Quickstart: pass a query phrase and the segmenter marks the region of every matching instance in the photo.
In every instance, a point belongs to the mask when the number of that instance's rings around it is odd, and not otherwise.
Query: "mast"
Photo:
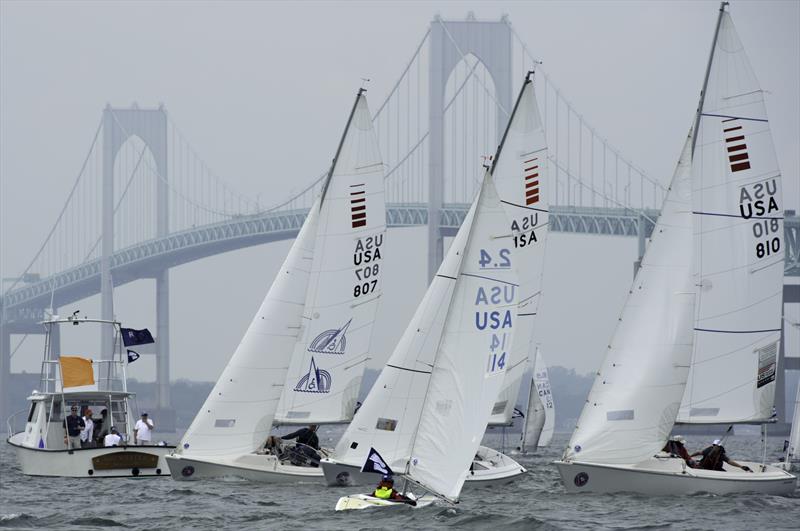
[[[336,166],[336,164],[340,154],[358,104],[359,100],[366,89],[362,87],[358,91],[354,103],[347,121],[327,176],[324,184],[320,198],[320,208],[322,207],[329,184]]]
[[[706,70],[703,85],[697,110],[693,129],[694,135],[693,134],[691,154],[693,157],[698,136],[699,128],[699,124],[704,104],[705,97],[715,50],[717,43],[722,17],[726,7],[730,2],[722,1],[720,5],[718,18],[713,39]]]
[[[532,82],[531,78],[535,71],[531,70],[526,73],[523,84],[519,92],[502,137],[498,146],[489,172],[493,176],[495,168],[508,134],[512,123],[515,116],[523,94],[528,84]]]

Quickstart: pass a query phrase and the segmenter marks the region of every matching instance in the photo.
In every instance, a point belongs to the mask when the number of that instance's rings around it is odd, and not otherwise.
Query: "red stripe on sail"
[[[751,167],[749,161],[739,163],[730,165],[733,172],[736,172],[748,169]]]
[[[739,153],[741,154],[730,155],[729,158],[730,162],[734,162],[748,159],[748,154],[746,153]]]
[[[741,135],[739,136],[728,138],[726,138],[726,142],[732,142],[742,140],[744,140],[744,136]]]
[[[535,187],[537,190],[538,192],[538,187],[539,183],[538,180],[536,181],[531,181],[527,183],[526,184],[526,189]]]
[[[741,145],[731,146],[727,148],[728,153],[741,150],[746,149],[746,144],[739,144]]]
[[[727,133],[728,132],[729,132],[742,129],[742,127],[741,125],[733,127],[724,129],[723,131]]]
[[[353,213],[352,215],[352,219],[353,221],[361,219],[366,219],[366,212],[362,212],[358,213]]]
[[[354,204],[361,203],[365,202],[365,198],[357,198],[355,199],[351,199],[351,204]]]
[[[538,164],[527,168],[524,168],[524,171],[531,171],[539,168]]]
[[[366,209],[366,205],[360,205],[356,206],[352,206],[351,208],[351,212],[355,212],[362,211]]]
[[[353,221],[352,224],[352,228],[357,228],[362,227],[367,225],[366,220],[363,220],[359,221]]]
[[[535,161],[539,159],[535,157],[534,158],[524,161],[523,164],[527,164]]]

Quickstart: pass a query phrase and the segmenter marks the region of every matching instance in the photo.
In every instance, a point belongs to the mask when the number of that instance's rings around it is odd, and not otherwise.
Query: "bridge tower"
[[[428,278],[432,279],[443,259],[443,234],[441,230],[441,214],[444,202],[444,113],[446,85],[452,71],[466,55],[471,54],[478,58],[488,71],[494,83],[497,102],[507,111],[511,110],[513,81],[512,77],[513,35],[505,14],[499,21],[476,21],[471,12],[465,21],[444,21],[437,15],[431,23],[429,75],[429,132],[428,233]],[[497,141],[499,141],[505,127],[507,116],[497,112]]]
[[[129,108],[113,108],[108,104],[103,113],[103,158],[101,268],[101,313],[103,319],[113,319],[113,283],[111,258],[114,252],[114,166],[117,154],[126,141],[135,135],[142,140],[152,155],[157,170],[156,217],[156,238],[166,237],[169,232],[168,137],[167,114],[163,105],[156,109],[141,109],[135,104]],[[169,264],[163,264],[149,272],[156,282],[156,315],[157,319],[156,342],[157,369],[156,373],[157,393],[157,405],[159,410],[170,410],[169,376]],[[104,351],[111,348],[113,330],[103,331],[102,343]],[[159,423],[163,426],[170,424],[170,419],[165,418]]]

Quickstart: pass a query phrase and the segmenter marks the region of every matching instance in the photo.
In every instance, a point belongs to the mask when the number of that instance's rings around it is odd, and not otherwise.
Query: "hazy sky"
[[[374,110],[394,83],[435,14],[462,20],[472,10],[477,18],[495,20],[507,12],[514,27],[575,107],[635,164],[665,183],[670,177],[698,99],[719,2],[207,2],[2,2],[0,11],[0,277],[18,275],[43,240],[64,201],[86,153],[105,104],[153,106],[164,102],[173,120],[212,169],[243,194],[271,203],[318,175],[331,159],[354,93],[364,76],[372,79],[368,95]],[[212,257],[171,270],[172,378],[215,379],[236,346],[288,249],[288,241]],[[588,371],[597,368],[631,279],[636,239],[553,235],[549,243],[540,339],[549,362]],[[767,97],[767,106],[784,184],[785,208],[800,208],[800,2],[741,2],[732,2],[731,14]],[[392,230],[389,241],[403,261],[386,261],[384,303],[380,310],[373,366],[381,366],[407,322],[425,288],[424,229]],[[153,281],[139,281],[116,289],[115,313],[129,325],[154,327]],[[41,337],[30,338],[13,359],[13,370],[39,370]],[[148,358],[132,366],[132,376],[151,379],[155,360]],[[91,315],[99,315],[98,297],[71,306]]]

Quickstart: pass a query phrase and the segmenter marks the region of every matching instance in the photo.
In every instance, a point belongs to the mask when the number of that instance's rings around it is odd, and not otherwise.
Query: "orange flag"
[[[95,384],[92,364],[92,360],[73,356],[61,356],[60,362],[63,386],[64,388],[91,385]]]

